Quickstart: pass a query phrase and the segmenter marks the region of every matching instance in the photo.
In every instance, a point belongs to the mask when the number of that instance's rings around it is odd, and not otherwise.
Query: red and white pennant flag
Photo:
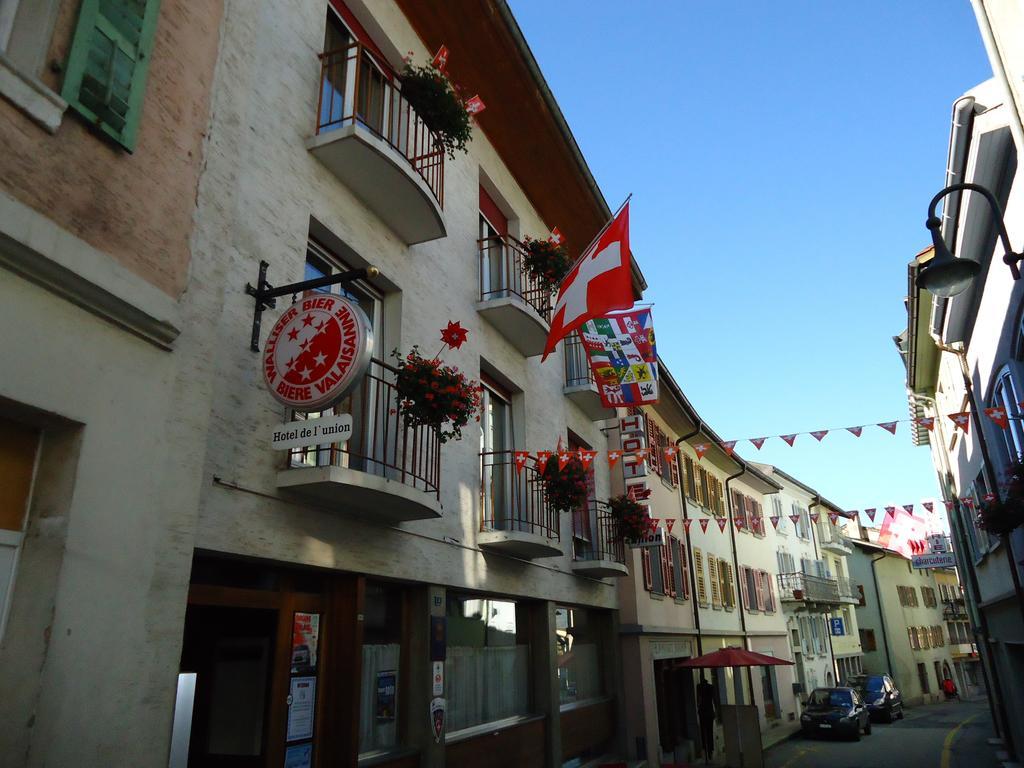
[[[949,414],[948,418],[952,420],[955,426],[967,433],[969,432],[969,427],[970,421],[969,412],[959,412],[961,413]]]
[[[542,361],[555,349],[557,342],[576,330],[586,321],[601,317],[611,311],[628,309],[633,306],[634,300],[630,262],[629,231],[629,201],[600,234],[562,281],[552,315],[548,337]]]

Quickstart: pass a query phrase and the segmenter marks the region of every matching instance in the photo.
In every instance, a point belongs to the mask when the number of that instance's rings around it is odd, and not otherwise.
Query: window
[[[690,500],[696,503],[700,503],[697,492],[696,474],[693,460],[689,455],[684,455],[683,460],[685,489],[686,497]]]
[[[810,539],[810,534],[809,515],[808,511],[798,504],[794,502],[791,506],[791,514],[798,517],[795,527],[797,535],[803,539]]]
[[[483,457],[482,468],[482,499],[484,520],[486,525],[498,530],[516,529],[520,523],[528,525],[527,521],[516,520],[516,512],[512,500],[512,484],[517,481],[513,476],[513,462],[509,460],[512,447],[512,418],[511,395],[494,382],[489,382],[482,385],[481,418],[481,439],[480,452]]]
[[[911,586],[897,586],[899,601],[901,606],[908,607],[917,607],[919,605],[915,588]]]
[[[749,611],[754,611],[758,610],[757,596],[758,591],[757,572],[746,566],[740,566],[740,579],[742,607]]]
[[[3,639],[21,546],[24,542],[29,502],[40,437],[38,431],[8,420],[0,418],[0,487],[3,491],[0,495],[0,639]]]
[[[777,685],[775,670],[775,666],[761,666],[761,684],[763,696],[765,717],[768,719],[777,719],[781,716],[778,711],[776,691]],[[772,655],[772,649],[765,649],[761,652],[767,655]]]
[[[772,516],[778,518],[778,525],[774,527],[777,532],[785,535],[785,517],[783,513],[783,503],[781,498],[776,494],[772,496]]]
[[[921,649],[931,649],[930,634],[929,628],[923,626],[918,628],[918,636]]]
[[[877,651],[877,646],[874,629],[860,629],[859,633],[861,645],[864,652]]]
[[[973,510],[960,504],[961,514],[973,559],[977,562],[986,554],[991,545],[990,537],[979,525],[976,512],[982,503],[985,495],[990,492],[986,478],[985,468],[983,465],[967,495],[973,498],[975,504]]]
[[[679,599],[684,600],[689,599],[689,578],[688,567],[685,556],[685,547],[676,536],[670,536],[669,540],[671,548],[671,557],[673,565],[673,577],[675,589],[674,595]]]
[[[761,593],[764,603],[764,610],[768,613],[774,613],[776,609],[775,599],[773,589],[773,581],[772,574],[767,571],[760,571],[761,583]]]
[[[921,588],[923,603],[925,607],[936,607],[937,603],[936,594],[934,589],[923,585]]]
[[[714,609],[719,609],[722,607],[721,584],[717,558],[712,555],[708,556],[708,570],[709,580],[711,584],[711,604]]]
[[[911,648],[915,650],[921,650],[921,640],[918,629],[917,627],[908,627],[908,635]]]
[[[340,465],[366,472],[383,475],[387,450],[384,439],[376,439],[382,423],[376,408],[378,383],[373,376],[367,376],[362,386],[358,387],[328,411],[294,412],[293,417],[298,420],[317,418],[325,415],[347,413],[353,416],[352,438],[345,444],[324,444],[293,449],[290,454],[291,466],[319,466]],[[325,286],[316,292],[340,294],[356,303],[366,314],[376,339],[383,339],[382,294],[364,280],[342,286]],[[308,244],[303,279],[310,280],[350,270],[348,266],[317,241],[310,240]],[[375,368],[376,363],[371,363],[370,372],[379,377],[383,371]]]
[[[602,656],[602,645],[600,627],[593,612],[585,610],[558,606],[555,611],[555,638],[557,656],[557,672],[561,704],[590,699],[601,695],[604,689],[601,660]]]
[[[359,753],[391,749],[398,745],[398,713],[401,707],[398,697],[402,686],[401,652],[404,633],[403,622],[403,590],[397,586],[381,582],[366,581],[363,631],[359,747]],[[379,691],[386,688],[391,693],[391,706],[382,712],[380,706]]]
[[[648,590],[656,594],[662,595],[666,594],[665,563],[665,551],[669,547],[661,546],[655,547],[646,547],[642,549],[641,558],[647,558],[645,570],[649,568],[650,576]]]
[[[449,592],[447,600],[447,658],[445,665],[447,704],[447,729],[449,733],[480,724],[529,713],[529,659],[528,646],[521,635],[519,611],[517,602],[475,597]]]
[[[989,402],[989,406],[1003,409],[1009,420],[1009,425],[1007,429],[993,428],[993,432],[999,433],[998,439],[990,441],[998,454],[997,466],[1006,467],[1012,462],[1024,456],[1024,423],[1021,419],[1022,415],[1020,404],[1024,397],[1024,391],[1017,384],[1010,366],[1006,366],[1000,372],[995,382]]]
[[[129,150],[134,149],[142,109],[147,70],[152,53],[160,0],[82,0],[77,24],[66,65],[61,95],[69,105],[84,116],[88,122]]]
[[[708,598],[705,585],[703,555],[700,549],[693,549],[695,572],[695,577],[698,603],[704,606],[708,606]]]

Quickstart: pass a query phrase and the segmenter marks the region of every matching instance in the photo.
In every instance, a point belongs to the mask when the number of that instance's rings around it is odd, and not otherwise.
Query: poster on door
[[[290,682],[290,690],[288,698],[287,728],[286,741],[294,741],[312,738],[315,710],[316,677],[293,677]]]
[[[307,743],[296,745],[288,746],[286,750],[285,757],[284,768],[311,768],[312,764],[312,751],[313,747],[312,743]]]
[[[293,622],[293,632],[291,666],[291,674],[306,675],[315,674],[317,662],[319,623],[320,614],[316,613],[295,612]]]

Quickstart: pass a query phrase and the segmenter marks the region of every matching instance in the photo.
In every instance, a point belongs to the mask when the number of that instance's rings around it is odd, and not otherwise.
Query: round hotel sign
[[[360,307],[352,301],[338,295],[316,294],[295,303],[283,314],[270,332],[263,354],[263,373],[266,384],[273,397],[286,406],[299,410],[313,410],[324,409],[344,397],[365,375],[373,348],[373,334],[368,318]]]

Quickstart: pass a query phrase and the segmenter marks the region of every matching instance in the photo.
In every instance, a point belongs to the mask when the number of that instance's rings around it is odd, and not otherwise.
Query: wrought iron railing
[[[823,546],[834,545],[849,548],[850,544],[849,538],[839,529],[828,521],[820,525],[819,530],[820,544]]]
[[[576,561],[599,560],[609,560],[620,563],[625,563],[625,543],[618,535],[618,528],[607,504],[591,498],[584,506],[573,514],[573,533],[574,547],[573,556]]]
[[[779,595],[783,601],[798,601],[828,603],[840,603],[839,585],[835,579],[820,577],[798,572],[778,574]]]
[[[574,332],[564,338],[565,380],[565,385],[569,387],[578,386],[596,386],[587,355],[578,334]]]
[[[838,592],[841,599],[859,602],[860,598],[860,593],[855,584],[847,577],[840,576],[836,580],[838,587]]]
[[[401,93],[399,76],[368,49],[357,43],[348,47],[319,54],[321,66],[321,76],[317,115],[317,134],[354,124],[365,127],[382,139],[406,159],[428,186],[439,204],[443,207],[445,152],[436,134],[428,128]]]
[[[516,296],[532,307],[545,322],[550,323],[553,292],[547,289],[526,267],[526,252],[524,244],[509,236],[494,236],[479,240],[480,274],[480,297],[482,301]]]
[[[962,598],[951,601],[944,601],[943,610],[943,617],[946,619],[966,618],[968,616],[966,608]]]
[[[396,369],[374,358],[358,388],[329,411],[338,414],[351,414],[353,418],[352,436],[347,443],[336,443],[289,450],[289,466],[333,466],[344,467],[395,480],[439,497],[441,442],[438,428],[429,426],[412,427],[407,425],[397,409]],[[295,413],[296,418],[320,416],[320,412],[303,414]]]
[[[544,491],[543,482],[537,469],[531,466],[515,467],[513,451],[481,452],[481,530],[488,531],[497,530],[530,533],[558,540],[560,536],[559,512],[549,504]]]

